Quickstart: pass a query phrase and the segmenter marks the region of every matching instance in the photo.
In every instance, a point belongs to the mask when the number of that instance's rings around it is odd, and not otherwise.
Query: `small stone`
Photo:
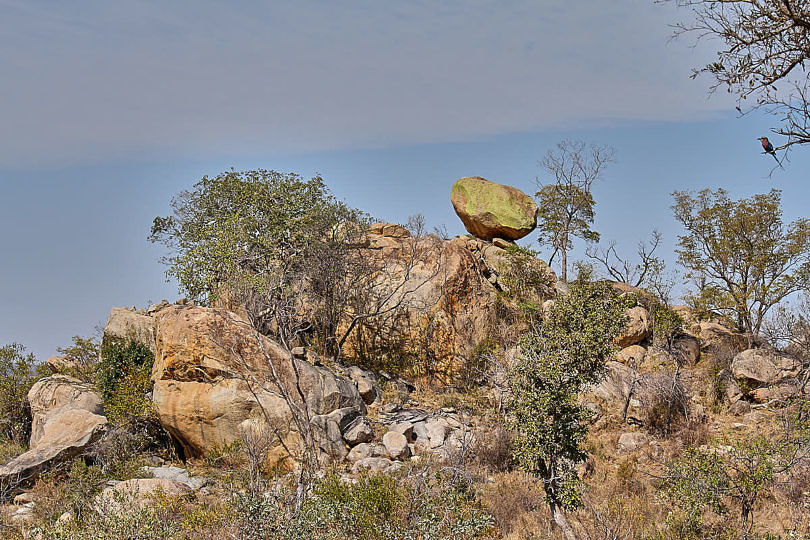
[[[648,442],[648,438],[645,434],[636,432],[627,432],[620,435],[618,443],[618,450],[621,452],[633,452]]]
[[[361,460],[366,458],[373,457],[374,448],[371,444],[365,443],[360,443],[352,448],[349,452],[347,456],[347,460],[353,463]]]
[[[373,440],[374,436],[374,431],[371,425],[363,418],[362,418],[347,429],[342,438],[351,446],[354,446],[361,443],[367,443]]]
[[[394,424],[389,427],[389,431],[400,433],[404,435],[409,442],[415,440],[414,435],[414,427],[412,423],[407,421]]]
[[[306,358],[306,350],[304,347],[298,346],[300,347],[296,347],[292,348],[291,353],[295,358],[304,359]]]
[[[389,468],[392,464],[391,460],[383,457],[366,457],[355,462],[352,468],[352,472],[358,473],[363,469],[367,469],[373,472],[381,472]]]

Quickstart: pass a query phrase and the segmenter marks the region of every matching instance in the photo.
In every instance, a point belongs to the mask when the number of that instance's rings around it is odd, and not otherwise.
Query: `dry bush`
[[[643,412],[646,426],[649,431],[666,435],[670,434],[675,426],[683,419],[688,418],[689,404],[689,396],[676,370],[670,373],[656,374],[645,377],[642,395]]]
[[[677,435],[681,440],[684,447],[689,448],[698,447],[707,444],[710,439],[709,427],[706,423],[695,420],[687,420],[682,422],[678,431]]]
[[[537,481],[530,478],[524,473],[513,472],[508,474],[498,476],[493,484],[486,486],[482,493],[482,503],[486,512],[493,516],[502,538],[551,538],[551,532],[554,528],[542,488]],[[542,531],[547,531],[548,535],[542,535]]]
[[[494,472],[504,472],[512,470],[514,466],[513,453],[513,434],[499,424],[495,424],[477,434],[472,450],[473,458],[479,464]]]

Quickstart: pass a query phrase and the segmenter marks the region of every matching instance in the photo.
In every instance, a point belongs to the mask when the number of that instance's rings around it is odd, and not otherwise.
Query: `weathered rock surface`
[[[488,242],[465,235],[445,242],[434,236],[398,238],[369,234],[368,247],[361,250],[361,256],[384,261],[388,269],[381,278],[394,293],[385,308],[391,307],[392,311],[382,318],[367,320],[349,336],[342,352],[344,358],[359,364],[377,359],[380,355],[400,353],[412,357],[415,365],[429,365],[435,383],[450,384],[459,376],[473,348],[489,335],[496,320],[495,313],[500,287],[499,274],[506,259],[506,251]],[[536,259],[538,270],[548,277],[548,285],[544,293],[550,297],[556,277],[544,262]],[[415,252],[421,261],[404,273]],[[370,390],[365,390],[374,383],[369,381],[363,390],[367,400],[371,398]],[[358,390],[363,385],[357,380]]]
[[[454,183],[451,192],[451,200],[455,211],[468,231],[476,237],[487,240],[498,238],[516,240],[525,236],[535,229],[538,208],[533,199],[515,187],[495,183],[480,177],[464,177]]]
[[[172,497],[185,497],[191,495],[192,491],[186,484],[171,480],[160,478],[142,478],[123,481],[105,489],[97,497],[95,501],[96,510],[102,513],[107,513],[118,515],[142,508],[151,503],[151,498],[159,493]]]
[[[637,345],[632,345],[621,350],[616,354],[616,360],[624,364],[632,366],[640,366],[643,362],[647,352],[644,347]]]
[[[29,447],[35,447],[43,435],[46,423],[68,410],[75,409],[82,409],[97,415],[103,415],[103,408],[101,396],[96,392],[92,386],[72,377],[58,374],[37,381],[30,389],[27,396],[31,407],[32,417],[32,427]]]
[[[617,345],[624,348],[639,343],[650,336],[651,331],[648,320],[649,316],[648,311],[643,307],[638,306],[627,309],[625,313],[629,319],[626,327],[622,333],[617,337]]]
[[[396,460],[401,460],[409,457],[410,451],[407,438],[401,433],[393,431],[387,431],[383,437],[383,443],[390,458]]]
[[[154,354],[155,350],[155,317],[148,315],[145,311],[124,307],[113,307],[110,314],[104,330],[104,338],[125,339],[135,341],[147,346]]]
[[[187,470],[183,468],[171,466],[158,467],[146,466],[141,469],[153,477],[158,479],[169,480],[183,484],[195,491],[210,483],[210,479],[202,476],[191,476]]]
[[[786,356],[780,355],[773,351],[761,349],[748,349],[735,356],[731,364],[732,375],[739,380],[747,380],[760,385],[774,385],[786,379],[796,377],[801,371],[801,363],[796,359]]]
[[[638,449],[648,442],[649,438],[648,436],[642,433],[634,432],[625,432],[620,435],[618,442],[618,448],[620,452],[632,452]]]
[[[83,409],[69,409],[50,419],[45,424],[35,446],[0,467],[0,485],[24,484],[33,479],[41,472],[56,464],[68,461],[80,455],[90,445],[99,439],[105,431],[107,422],[106,418]]]
[[[282,394],[286,394],[297,407],[307,407],[312,417],[329,414],[338,409],[353,408],[359,414],[365,411],[365,406],[354,384],[324,368],[293,357],[290,352],[271,340],[254,332],[247,323],[225,310],[190,306],[172,306],[160,311],[156,317],[156,355],[152,376],[154,382],[153,397],[161,423],[183,446],[188,456],[196,456],[219,444],[231,442],[240,436],[240,426],[245,422],[264,422],[266,417],[290,447],[296,448],[300,441],[290,409]],[[280,461],[286,457],[279,444],[274,457]],[[344,444],[338,427],[337,440]],[[298,393],[298,385],[303,393],[303,403]]]
[[[706,350],[717,350],[726,349],[734,353],[740,352],[744,350],[748,347],[748,340],[746,336],[732,331],[726,327],[718,323],[704,321],[692,326],[690,332],[700,339],[701,349]]]

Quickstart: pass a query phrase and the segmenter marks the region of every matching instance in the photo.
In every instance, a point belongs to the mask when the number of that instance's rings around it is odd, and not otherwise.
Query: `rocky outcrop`
[[[97,415],[103,415],[103,408],[101,396],[94,389],[91,385],[82,382],[75,378],[63,375],[52,375],[35,383],[28,392],[28,400],[30,404],[32,415],[32,426],[29,447],[36,447],[44,433],[45,425],[51,421],[60,422],[57,417],[69,410],[78,409],[84,410]]]
[[[454,183],[451,192],[451,201],[455,210],[468,232],[481,239],[490,240],[497,238],[516,240],[525,236],[535,229],[538,209],[533,199],[515,187],[495,183],[480,177],[464,177]]]
[[[748,349],[735,356],[731,364],[731,371],[736,379],[748,381],[749,384],[771,386],[790,378],[798,377],[802,367],[801,362],[791,357],[781,355],[773,351],[761,349]]]
[[[736,353],[740,352],[748,348],[748,340],[745,335],[737,333],[718,323],[706,321],[703,321],[692,326],[690,332],[700,340],[701,350],[710,350],[714,351],[727,350]]]
[[[82,454],[84,450],[101,437],[106,430],[107,418],[79,408],[65,411],[46,422],[35,446],[0,467],[0,485],[6,487],[21,486],[33,480],[41,471],[46,470],[58,463],[64,463]]]
[[[358,414],[365,411],[365,406],[354,384],[324,368],[293,357],[291,353],[273,341],[256,333],[247,323],[226,310],[191,306],[172,306],[159,312],[156,317],[156,356],[152,374],[154,383],[153,398],[161,423],[182,445],[189,456],[204,454],[209,448],[238,439],[245,425],[257,422],[270,424],[269,428],[282,437],[289,448],[297,448],[300,441],[285,394],[298,409],[306,409],[311,417],[326,415],[343,408],[356,409]],[[279,460],[287,458],[279,444],[273,457]],[[331,439],[341,439],[341,432]]]

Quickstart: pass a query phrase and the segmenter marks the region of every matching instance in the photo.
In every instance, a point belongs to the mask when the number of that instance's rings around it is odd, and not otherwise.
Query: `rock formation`
[[[472,235],[485,240],[500,238],[510,240],[517,240],[527,235],[535,229],[538,209],[533,199],[518,189],[511,186],[501,185],[479,177],[464,177],[455,182],[451,191],[451,199],[454,209],[466,228]]]

